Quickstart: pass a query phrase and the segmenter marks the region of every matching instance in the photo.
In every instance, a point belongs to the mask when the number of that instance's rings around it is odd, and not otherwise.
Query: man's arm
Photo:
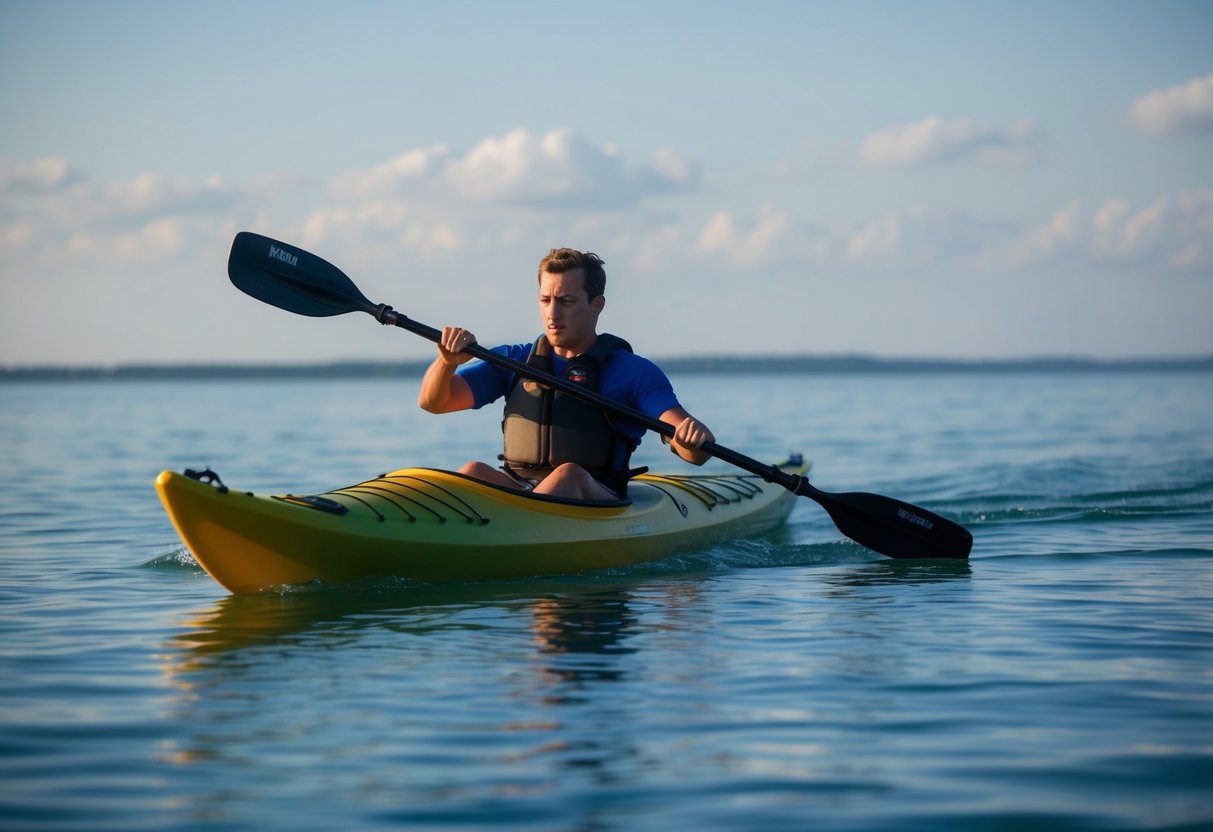
[[[661,414],[661,420],[675,427],[674,438],[670,440],[671,448],[678,456],[688,462],[697,465],[703,465],[711,456],[700,449],[704,442],[715,441],[715,437],[707,426],[697,420],[682,407],[674,407]]]
[[[474,406],[474,395],[466,380],[455,374],[458,366],[470,360],[471,356],[461,350],[475,340],[475,336],[459,327],[445,327],[438,345],[438,354],[424,375],[419,392],[418,403],[421,408],[431,413],[445,413],[468,409]]]

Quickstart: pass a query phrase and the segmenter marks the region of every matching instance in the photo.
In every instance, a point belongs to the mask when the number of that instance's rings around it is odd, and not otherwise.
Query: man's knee
[[[554,469],[540,484],[535,490],[538,493],[588,500],[611,500],[616,496],[605,486],[599,482],[584,468],[574,463],[564,463]]]
[[[592,479],[587,471],[582,467],[575,463],[562,463],[556,467],[546,479],[552,479],[555,483],[574,484],[583,484]]]
[[[490,475],[497,472],[484,463],[479,461],[470,461],[462,466],[458,472],[469,476],[476,477],[482,479],[486,477],[486,472],[491,472]]]

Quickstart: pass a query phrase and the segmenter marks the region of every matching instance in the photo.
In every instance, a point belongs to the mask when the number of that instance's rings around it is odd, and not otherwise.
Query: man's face
[[[582,268],[560,273],[542,272],[539,281],[539,307],[545,333],[557,354],[567,357],[583,352],[592,346],[596,337],[596,323],[605,301],[602,295],[590,302],[584,287],[584,276]]]

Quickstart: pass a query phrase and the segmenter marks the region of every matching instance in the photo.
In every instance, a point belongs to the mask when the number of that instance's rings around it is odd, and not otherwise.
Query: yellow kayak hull
[[[174,526],[196,561],[221,585],[236,594],[253,594],[285,585],[316,581],[337,585],[372,576],[396,576],[428,582],[491,580],[569,573],[630,565],[703,548],[719,541],[768,533],[784,522],[797,498],[790,491],[749,474],[641,475],[630,482],[626,502],[588,503],[548,498],[497,487],[451,471],[408,467],[350,487],[305,497],[257,495],[235,491],[170,471],[160,473],[155,487]],[[791,473],[803,473],[808,467],[798,462],[782,466]]]

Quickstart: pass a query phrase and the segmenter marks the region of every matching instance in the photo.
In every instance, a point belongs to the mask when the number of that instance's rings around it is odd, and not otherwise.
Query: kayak
[[[176,530],[197,562],[220,584],[235,594],[254,594],[286,585],[317,581],[334,586],[373,576],[395,576],[429,582],[494,580],[569,573],[631,565],[708,547],[720,541],[768,533],[786,521],[797,495],[754,474],[642,474],[630,480],[625,500],[598,502],[574,501],[506,489],[452,471],[407,467],[352,486],[312,495],[260,495],[228,489],[212,471],[161,472],[156,481],[156,490]],[[798,454],[776,467],[789,474],[803,475],[809,467]]]

